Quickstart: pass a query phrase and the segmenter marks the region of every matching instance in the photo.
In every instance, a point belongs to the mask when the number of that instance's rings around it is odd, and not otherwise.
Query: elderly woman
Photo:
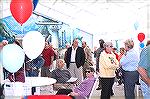
[[[85,73],[86,71],[86,77],[82,82],[80,85],[76,86],[72,89],[60,89],[57,93],[57,95],[64,94],[68,95],[69,94],[72,98],[73,99],[84,99],[88,98],[90,94],[96,79],[95,80],[94,73],[95,71],[93,67],[87,67]]]
[[[139,78],[139,74],[137,70],[139,60],[137,52],[133,49],[134,45],[134,44],[133,40],[129,39],[124,42],[126,52],[122,57],[120,61],[120,64],[123,70],[124,87],[125,97],[125,99],[135,99],[134,88],[135,90],[135,85]]]
[[[101,99],[110,99],[110,96],[113,95],[112,89],[113,83],[114,85],[115,74],[115,70],[119,67],[119,63],[117,59],[116,60],[116,55],[111,51],[113,50],[112,47],[113,47],[111,42],[105,42],[104,45],[104,49],[100,56],[99,62],[100,66],[99,71],[100,69],[99,73],[100,71],[100,76],[102,84]]]

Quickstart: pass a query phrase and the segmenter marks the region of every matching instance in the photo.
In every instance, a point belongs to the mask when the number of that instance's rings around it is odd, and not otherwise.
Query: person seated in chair
[[[25,65],[26,69],[25,67],[26,71],[26,76],[29,77],[38,77],[40,70],[40,68],[44,65],[44,61],[45,61],[40,54],[38,57],[32,60],[30,60],[26,55],[25,58]],[[36,87],[32,87],[32,94],[33,96],[36,91]]]
[[[26,69],[26,76],[29,77],[38,77],[40,70],[40,69],[44,64],[45,60],[43,59],[41,55],[38,56],[38,57],[32,60],[30,60],[26,55],[25,60],[26,65],[25,63],[26,67],[25,65]]]
[[[90,94],[94,84],[96,80],[95,76],[94,78],[94,73],[95,71],[93,67],[87,67],[85,73],[86,71],[86,77],[81,84],[77,86],[72,89],[63,89],[57,90],[59,91],[55,94],[58,95],[63,95],[61,94],[69,95],[74,99],[84,99],[88,98]]]
[[[57,83],[66,83],[71,77],[71,76],[70,72],[66,69],[64,69],[64,67],[65,63],[63,59],[57,59],[56,62],[56,66],[57,68],[52,71],[52,73],[51,77],[57,80],[56,84]]]

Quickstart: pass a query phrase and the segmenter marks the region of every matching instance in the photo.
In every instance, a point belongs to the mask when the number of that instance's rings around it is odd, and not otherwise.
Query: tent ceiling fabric
[[[90,33],[110,32],[114,32],[123,31],[127,29],[131,30],[131,26],[136,21],[135,16],[136,14],[137,16],[137,11],[141,8],[147,6],[147,4],[150,4],[150,0],[39,0],[39,1],[36,7],[35,11],[47,16],[66,23],[70,25],[72,28],[76,27],[84,30]],[[1,13],[2,11],[2,16],[0,17],[5,17],[11,15],[8,4],[9,4],[11,0],[1,0],[0,3],[0,8],[2,8],[2,10],[0,10]],[[6,12],[7,9],[7,14]]]
[[[131,29],[130,25],[133,25],[136,20],[134,17],[137,14],[135,14],[139,8],[144,6],[148,4],[146,3],[149,3],[149,0],[105,0],[50,0],[46,1],[40,0],[36,9],[35,10],[47,15],[56,19],[64,22],[68,24],[73,27],[77,27],[82,29],[86,31],[91,33],[108,32],[116,32],[125,31],[121,29],[123,28],[126,29]],[[41,10],[40,9],[41,7],[45,9]],[[118,28],[120,29],[122,30],[118,30]],[[109,27],[109,31],[108,29]]]

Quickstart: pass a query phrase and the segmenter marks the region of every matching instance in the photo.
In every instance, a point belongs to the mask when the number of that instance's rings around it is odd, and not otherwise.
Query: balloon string
[[[13,72],[12,77],[13,82],[14,82],[12,87],[13,91],[13,95],[15,95],[15,74]]]
[[[24,75],[26,79],[26,72],[25,65],[25,61],[23,64],[24,71]]]
[[[12,77],[13,75],[12,79],[14,83],[15,81],[15,74],[13,72]]]
[[[21,23],[22,31],[23,36],[24,34],[24,28],[22,24]]]

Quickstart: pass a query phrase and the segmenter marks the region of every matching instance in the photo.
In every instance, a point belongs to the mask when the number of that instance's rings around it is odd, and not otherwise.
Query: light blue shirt
[[[127,51],[126,55],[123,56],[120,61],[120,65],[121,65],[123,70],[128,71],[136,71],[137,69],[139,60],[137,52],[133,49],[129,49],[131,50]]]

